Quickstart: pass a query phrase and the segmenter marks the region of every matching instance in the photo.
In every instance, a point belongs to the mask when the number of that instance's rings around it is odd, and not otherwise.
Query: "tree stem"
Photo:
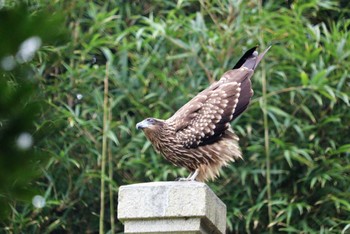
[[[261,68],[262,76],[262,109],[263,113],[264,135],[264,143],[266,162],[265,160],[266,168],[266,176],[267,196],[268,214],[269,226],[268,224],[269,233],[272,234],[273,232],[273,226],[269,224],[273,223],[272,222],[272,215],[271,192],[271,162],[270,158],[269,139],[269,128],[268,123],[267,106],[267,85],[266,74],[265,63],[266,62],[262,61],[262,70]],[[260,31],[260,43],[261,47],[265,48],[265,46],[263,38],[263,33],[261,29]],[[259,10],[259,14],[261,15],[263,10],[262,5],[262,0],[258,0]]]
[[[113,184],[111,183],[113,180],[113,165],[111,148],[111,144],[109,144],[108,147],[108,155],[109,173],[109,192],[110,210],[110,215],[111,229],[110,233],[113,234],[115,233],[115,218],[114,213],[115,215],[114,208],[114,199],[113,188]],[[112,118],[112,113],[110,109],[109,111],[109,123],[111,122]],[[109,143],[111,143],[110,140]]]
[[[105,209],[104,211],[105,197],[105,186],[106,166],[106,162],[107,140],[107,132],[109,127],[108,120],[108,63],[106,63],[106,74],[104,80],[104,93],[103,114],[103,130],[102,143],[101,174],[101,179],[100,184],[101,182],[100,197],[100,213],[99,232],[100,234],[104,234],[104,217]]]

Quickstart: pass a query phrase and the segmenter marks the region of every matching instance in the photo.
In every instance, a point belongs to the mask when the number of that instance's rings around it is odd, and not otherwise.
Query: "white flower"
[[[46,202],[45,198],[44,197],[40,195],[37,195],[33,197],[32,202],[33,206],[37,208],[43,208],[45,206]]]
[[[16,66],[16,62],[13,56],[11,55],[3,57],[1,61],[1,65],[2,69],[6,71],[10,71]]]
[[[21,133],[17,139],[16,143],[17,143],[18,148],[23,149],[21,150],[26,150],[30,148],[31,147],[33,143],[33,139],[32,135],[26,132],[22,132],[24,133]]]
[[[33,36],[25,40],[20,46],[20,48],[16,55],[17,61],[20,63],[28,62],[28,61],[32,60],[35,54],[35,53],[40,47],[42,43],[41,38],[37,36]]]

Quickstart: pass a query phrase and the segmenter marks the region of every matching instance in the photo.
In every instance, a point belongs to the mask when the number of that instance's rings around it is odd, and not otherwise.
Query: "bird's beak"
[[[136,127],[138,130],[146,128],[150,125],[149,124],[147,120],[144,120],[136,124]]]

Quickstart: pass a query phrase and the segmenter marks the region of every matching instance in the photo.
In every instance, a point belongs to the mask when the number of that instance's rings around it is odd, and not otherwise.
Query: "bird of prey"
[[[231,161],[242,158],[241,151],[238,144],[239,139],[231,128],[230,122],[240,115],[247,107],[253,94],[251,86],[251,78],[257,66],[270,47],[260,54],[256,51],[257,47],[254,47],[246,52],[232,69],[224,73],[219,81],[212,83],[209,87],[198,94],[182,107],[172,116],[168,119],[164,120],[153,118],[147,118],[141,122],[137,123],[136,128],[142,130],[157,152],[161,153],[166,159],[175,165],[187,168],[191,172],[188,177],[181,179],[191,181],[206,181],[210,179],[214,180],[219,174],[220,167],[227,165]]]

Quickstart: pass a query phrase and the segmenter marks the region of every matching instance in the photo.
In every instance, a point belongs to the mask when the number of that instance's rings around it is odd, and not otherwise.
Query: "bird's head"
[[[166,123],[164,120],[153,118],[147,118],[142,121],[136,124],[136,128],[142,130],[146,137],[152,144],[158,153],[160,151],[162,147],[162,143],[165,137],[163,133],[167,132]]]
[[[145,131],[150,130],[154,130],[160,126],[162,125],[163,121],[155,118],[147,118],[142,121],[136,124],[136,128]]]

